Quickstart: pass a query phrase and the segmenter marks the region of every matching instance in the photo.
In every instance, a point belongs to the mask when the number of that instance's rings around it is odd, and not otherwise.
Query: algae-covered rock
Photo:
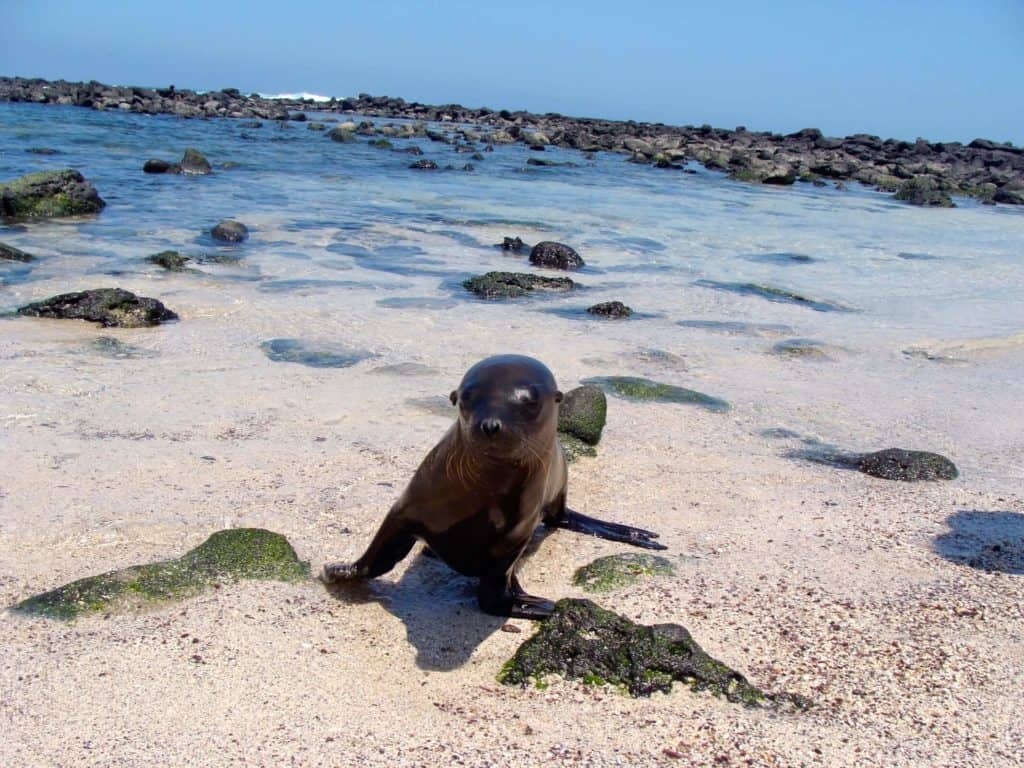
[[[573,579],[573,583],[588,592],[608,592],[628,586],[649,577],[674,575],[675,569],[669,560],[663,557],[641,553],[623,553],[599,558],[577,570]]]
[[[191,260],[190,257],[185,256],[176,251],[171,250],[167,250],[152,255],[146,258],[150,262],[156,264],[170,271],[184,271],[187,263]]]
[[[262,529],[244,528],[218,531],[201,544],[178,559],[131,567],[79,580],[27,599],[11,608],[16,612],[58,619],[73,619],[83,614],[102,612],[137,605],[156,604],[184,599],[198,594],[216,583],[247,579],[294,581],[309,577],[309,564],[300,560],[285,536]]]
[[[692,404],[716,412],[724,412],[730,409],[729,404],[725,401],[700,392],[639,377],[623,376],[605,376],[586,379],[584,383],[598,386],[607,392],[623,398],[633,400]]]
[[[0,217],[23,219],[47,218],[97,213],[107,205],[99,196],[95,188],[77,171],[69,169],[34,173],[0,184]]]
[[[497,679],[507,685],[544,685],[545,676],[556,675],[589,683],[622,686],[632,697],[647,696],[657,691],[669,693],[675,681],[682,682],[695,691],[707,690],[732,702],[753,706],[768,704],[774,698],[748,683],[743,675],[707,655],[684,627],[672,624],[649,626],[639,625],[588,600],[565,599],[556,603],[553,615],[541,623],[537,632],[520,646],[514,657],[505,664]]]
[[[607,399],[603,390],[596,385],[585,385],[566,392],[559,406],[558,431],[575,437],[590,445],[598,445],[607,416]]]
[[[16,311],[21,315],[60,319],[80,319],[99,323],[105,327],[124,327],[128,328],[147,327],[178,319],[177,314],[166,308],[159,300],[138,296],[126,290],[115,288],[103,288],[59,295],[21,307]]]
[[[558,438],[563,450],[567,463],[572,463],[581,457],[595,457],[597,453],[593,445],[586,443],[578,437],[572,434],[564,432],[558,432]]]
[[[949,195],[941,189],[936,179],[926,176],[916,176],[903,182],[894,195],[894,199],[905,201],[912,205],[927,207],[941,207],[950,208],[955,206]]]
[[[856,461],[856,468],[867,474],[884,479],[914,482],[921,481],[952,480],[959,476],[958,470],[951,460],[941,455],[929,452],[892,448],[859,456]]]
[[[0,242],[0,260],[15,261],[26,263],[34,261],[36,257],[17,248]]]
[[[562,277],[557,278],[547,277],[527,273],[489,272],[482,275],[475,276],[463,282],[463,286],[468,290],[483,298],[492,299],[521,297],[540,291],[566,292],[575,289],[575,284],[571,279]]]
[[[248,238],[249,234],[248,228],[243,224],[235,220],[227,219],[221,221],[211,229],[211,234],[214,239],[224,242],[235,243],[241,242]]]
[[[188,175],[208,175],[212,173],[212,168],[208,160],[199,151],[192,148],[187,148],[180,163],[181,173]]]
[[[354,128],[350,129],[350,128],[338,126],[332,129],[327,135],[333,140],[342,143],[351,143],[356,141]]]
[[[818,360],[828,360],[830,348],[826,344],[812,339],[795,338],[781,341],[772,346],[770,352],[774,355],[787,358],[796,358]]]

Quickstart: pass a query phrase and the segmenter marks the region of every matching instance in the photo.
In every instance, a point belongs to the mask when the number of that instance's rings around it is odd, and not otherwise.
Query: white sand
[[[549,362],[564,388],[597,373],[639,373],[729,398],[735,409],[725,416],[678,405],[635,404],[613,399],[599,457],[572,466],[570,503],[588,514],[659,530],[679,574],[597,598],[602,605],[640,622],[682,622],[708,652],[744,672],[756,686],[810,696],[819,706],[799,715],[746,709],[683,689],[641,700],[571,682],[557,682],[545,691],[502,687],[494,677],[532,627],[516,620],[517,635],[476,609],[473,583],[417,556],[368,588],[366,601],[336,599],[317,584],[240,583],[143,615],[96,616],[69,623],[0,615],[0,766],[503,765],[1020,766],[1024,641],[1021,523],[1014,529],[1017,573],[980,570],[941,556],[948,518],[962,510],[1024,514],[1019,390],[1006,384],[1023,363],[1014,345],[960,367],[904,359],[905,338],[831,364],[779,360],[763,354],[770,341],[695,332],[666,346],[678,360],[641,362],[627,326],[592,327],[551,317],[526,323],[516,309],[466,304],[441,312],[374,311],[371,300],[264,319],[234,286],[191,288],[184,276],[162,284],[159,293],[184,319],[163,329],[107,332],[75,322],[8,319],[0,346],[0,599],[5,605],[88,574],[181,554],[221,527],[260,526],[284,533],[317,573],[324,561],[356,557],[446,421],[406,402],[446,394],[473,361],[495,351],[528,351]],[[800,441],[764,438],[769,427],[786,427],[856,451],[900,445],[949,453],[965,472],[960,480],[941,484],[899,484],[785,457]],[[529,590],[551,598],[583,595],[570,584],[575,568],[627,547],[562,531],[549,536],[521,571]],[[257,347],[261,339],[292,335],[341,340],[381,355],[342,371],[268,362]],[[156,357],[116,361],[90,352],[87,344],[101,334],[153,350]],[[376,366],[420,362],[439,373],[400,377],[368,373]],[[154,286],[129,278],[123,287],[152,295]],[[782,308],[772,321],[789,322],[804,310]],[[968,554],[986,542],[956,539]],[[537,321],[560,331],[539,335]]]

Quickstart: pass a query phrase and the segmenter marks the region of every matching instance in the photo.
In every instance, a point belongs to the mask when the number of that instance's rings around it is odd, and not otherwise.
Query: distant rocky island
[[[854,181],[896,194],[897,198],[918,205],[952,207],[951,195],[973,197],[990,204],[1024,205],[1024,148],[978,138],[965,145],[959,142],[903,141],[862,134],[833,139],[812,128],[785,135],[747,130],[623,121],[447,105],[428,105],[397,98],[360,94],[355,97],[315,101],[311,99],[270,99],[230,88],[202,93],[183,89],[104,85],[97,82],[70,82],[0,76],[0,101],[65,105],[148,114],[168,114],[186,118],[306,119],[307,112],[336,113],[411,120],[421,123],[469,124],[489,129],[485,139],[493,143],[522,143],[540,152],[550,145],[588,152],[607,151],[627,154],[630,160],[667,170],[680,169],[690,160],[729,174],[736,180],[773,185],[789,185],[799,181],[822,185],[830,181],[839,186]],[[422,133],[434,140],[455,142],[458,136],[424,129]],[[374,125],[361,125],[359,133],[374,134]]]

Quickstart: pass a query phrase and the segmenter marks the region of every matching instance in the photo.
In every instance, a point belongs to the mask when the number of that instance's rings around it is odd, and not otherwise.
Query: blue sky
[[[866,132],[906,139],[967,140],[979,136],[1024,145],[1024,0],[901,0],[842,2],[797,0],[636,2],[565,1],[497,3],[436,0],[432,3],[316,1],[283,3],[177,0],[162,3],[47,0],[0,0],[0,74],[206,89],[228,87],[267,92],[307,91],[340,96],[364,92],[401,96],[411,100],[683,124],[689,123],[785,132],[817,126],[830,136]]]

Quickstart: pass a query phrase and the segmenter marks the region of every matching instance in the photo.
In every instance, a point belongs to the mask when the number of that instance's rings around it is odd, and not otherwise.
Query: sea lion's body
[[[480,579],[479,602],[484,610],[499,615],[539,618],[551,613],[551,602],[525,593],[516,580],[515,567],[541,521],[552,527],[565,527],[651,548],[664,548],[649,540],[657,534],[588,518],[566,509],[567,466],[556,432],[558,405],[562,397],[549,370],[540,362],[528,357],[508,355],[485,359],[470,369],[450,400],[459,406],[459,418],[421,463],[407,488],[392,507],[364,555],[356,563],[326,565],[323,578],[329,582],[377,576],[387,572],[408,553],[419,538],[457,572]]]

